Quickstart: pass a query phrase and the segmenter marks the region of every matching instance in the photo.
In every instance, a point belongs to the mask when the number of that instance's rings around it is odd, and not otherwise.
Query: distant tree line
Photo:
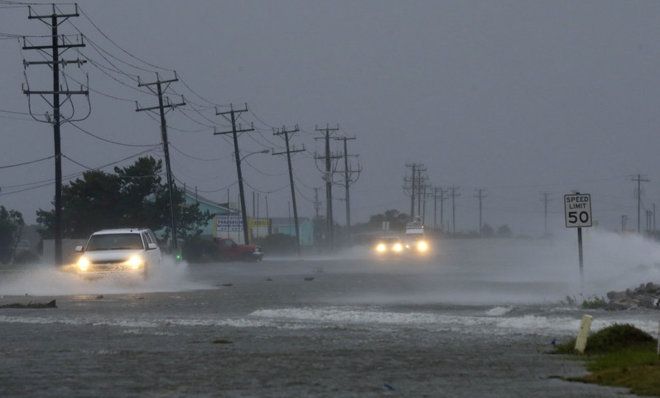
[[[390,231],[399,233],[405,231],[405,226],[411,219],[410,215],[391,208],[383,213],[372,215],[366,223],[356,224],[353,228],[353,232],[357,233],[381,231],[386,222]],[[502,225],[496,228],[488,224],[483,224],[480,234],[478,231],[462,232],[457,232],[454,236],[460,238],[491,238],[495,237],[500,238],[509,238],[513,237],[513,233],[511,229],[508,225]],[[435,230],[430,226],[426,225],[426,230],[431,233],[442,234],[442,230]],[[452,234],[445,233],[447,236]]]
[[[21,238],[22,230],[25,224],[21,213],[15,210],[7,210],[4,206],[0,206],[0,263],[6,264],[12,261],[18,244]]]

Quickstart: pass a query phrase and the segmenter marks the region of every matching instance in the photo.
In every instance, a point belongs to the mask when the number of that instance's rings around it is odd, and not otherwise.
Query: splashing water
[[[184,262],[177,263],[172,257],[164,257],[160,264],[151,268],[149,278],[145,280],[124,277],[119,274],[93,280],[87,280],[78,275],[61,271],[51,265],[44,264],[28,266],[2,276],[0,280],[0,295],[29,295],[42,296],[82,294],[110,294],[185,291],[211,288],[211,286],[191,281],[188,277],[188,265]]]

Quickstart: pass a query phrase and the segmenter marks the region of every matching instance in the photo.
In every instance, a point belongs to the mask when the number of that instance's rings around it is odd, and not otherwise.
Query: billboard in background
[[[214,236],[220,238],[231,239],[240,244],[244,244],[242,219],[240,214],[228,214],[224,215],[215,215],[215,231]]]
[[[229,214],[225,215],[215,215],[215,225],[214,236],[220,238],[231,239],[238,243],[244,244],[242,219],[239,214]],[[270,220],[265,218],[248,218],[248,231],[252,239],[269,236],[270,228]]]
[[[252,239],[256,239],[268,236],[270,231],[270,219],[264,218],[248,218],[248,224],[250,235]]]

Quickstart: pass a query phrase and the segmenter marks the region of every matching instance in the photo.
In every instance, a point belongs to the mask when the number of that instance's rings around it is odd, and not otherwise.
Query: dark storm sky
[[[459,184],[458,230],[477,228],[475,188],[486,188],[485,221],[495,225],[509,223],[518,232],[537,233],[542,229],[543,210],[539,191],[552,191],[552,227],[563,225],[560,194],[575,189],[593,194],[595,216],[605,227],[616,228],[622,213],[636,219],[631,174],[643,173],[651,179],[643,196],[645,208],[660,199],[657,149],[660,145],[660,3],[653,1],[325,1],[80,1],[81,9],[120,46],[152,63],[176,71],[198,93],[218,104],[247,102],[254,113],[243,117],[265,131],[241,138],[242,152],[257,150],[281,142],[269,133],[270,126],[299,124],[305,131],[294,139],[312,151],[295,159],[302,215],[312,215],[313,187],[323,185],[310,154],[322,148],[313,139],[314,125],[339,124],[343,133],[358,137],[350,146],[360,156],[364,171],[352,194],[356,220],[388,208],[409,209],[408,201],[401,188],[405,162],[424,162],[432,183],[439,185]],[[173,169],[178,178],[206,193],[210,199],[226,201],[228,185],[236,181],[231,145],[213,134],[210,122],[189,108],[167,115],[172,127],[196,132],[169,131],[172,143],[182,151],[200,158],[223,158],[216,161],[197,161],[173,151]],[[159,128],[146,114],[134,112],[134,103],[91,93],[92,115],[79,126],[105,138],[132,144],[159,143]],[[0,112],[0,166],[51,155],[53,130],[47,125],[27,121],[27,116]],[[48,206],[53,186],[16,193],[17,185],[53,178],[52,160],[24,167],[0,170],[0,204],[20,210],[32,222],[36,208]],[[23,78],[22,58],[39,59],[36,52],[22,52],[16,39],[0,40],[0,109],[25,112],[28,104],[20,89]],[[287,215],[288,193],[284,158],[257,154],[249,160],[260,172],[246,165],[245,176],[251,186],[270,193],[271,214]],[[94,168],[134,154],[145,148],[106,144],[65,125],[63,129],[63,154]],[[27,18],[27,9],[0,6],[0,33],[48,35],[45,24]],[[156,99],[115,82],[92,65],[85,65],[93,89],[149,106]],[[84,16],[71,21],[97,45],[118,58],[148,70],[155,69],[125,54],[102,36]],[[31,88],[48,88],[49,71],[41,66],[27,70]],[[155,76],[103,54],[125,72],[150,80]],[[207,105],[179,82],[171,87],[199,105]],[[110,66],[90,45],[81,51],[101,65]],[[64,175],[82,171],[81,167],[64,159]],[[343,202],[335,202],[337,220],[344,222]],[[206,118],[222,122],[211,109],[198,109]],[[62,33],[76,33],[74,26],[64,22]],[[127,77],[108,71],[110,75],[131,86]],[[66,69],[75,78],[83,76],[76,67]],[[78,99],[75,110],[82,112],[86,105]],[[43,112],[44,104],[35,98],[35,107]]]

